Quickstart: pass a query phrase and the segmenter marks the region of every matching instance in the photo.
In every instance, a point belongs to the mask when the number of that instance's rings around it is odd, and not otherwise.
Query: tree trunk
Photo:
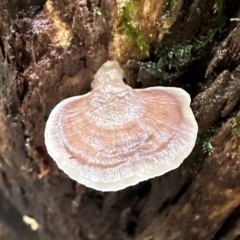
[[[0,239],[78,240],[125,240],[129,239],[144,240],[239,240],[240,218],[240,116],[239,111],[240,89],[240,22],[237,18],[240,5],[238,0],[211,0],[207,1],[189,0],[148,0],[150,12],[146,19],[136,11],[147,6],[145,0],[83,0],[79,1],[61,0],[52,1],[48,0],[0,0],[0,223]],[[104,193],[87,188],[73,181],[60,171],[46,152],[43,135],[46,121],[53,107],[64,98],[89,92],[93,75],[102,63],[111,58],[117,58],[124,67],[126,82],[133,87],[143,87],[161,85],[179,86],[187,90],[193,98],[192,107],[199,125],[199,134],[197,143],[192,153],[179,168],[164,175],[117,192]],[[148,19],[155,8],[158,14],[152,22]],[[154,26],[152,33],[148,28],[144,28],[148,22]],[[131,19],[141,24],[142,28],[136,28]],[[128,19],[129,10],[133,17]]]

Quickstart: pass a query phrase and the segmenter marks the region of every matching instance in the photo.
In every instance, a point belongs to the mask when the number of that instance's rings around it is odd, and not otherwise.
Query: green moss
[[[215,129],[213,126],[211,129],[207,131],[200,135],[197,139],[197,143],[200,143],[202,147],[203,152],[209,155],[210,155],[214,152],[214,148],[211,143],[211,138],[215,131]]]
[[[149,43],[142,33],[139,30],[136,25],[137,25],[137,19],[132,18],[132,13],[137,4],[143,0],[129,0],[122,9],[120,13],[120,18],[119,27],[122,27],[126,35],[130,39],[134,42],[136,43],[140,50],[146,53],[146,55],[149,55]],[[166,18],[171,18],[173,15],[176,9],[178,3],[177,0],[165,0],[163,7],[163,14],[162,19],[160,19],[159,23],[156,23],[156,28],[163,33],[167,33],[169,31],[169,27],[164,29],[161,25],[161,21],[166,21]]]
[[[227,21],[224,11],[224,4],[226,0],[214,0],[212,4],[213,4],[212,10],[214,14],[211,20],[209,15],[204,21],[202,25],[205,26],[198,35],[199,36],[186,44],[178,44],[168,48],[162,50],[157,54],[161,57],[157,63],[159,68],[165,70],[163,71],[168,71],[174,68],[177,70],[182,67],[186,65],[193,57],[198,55],[208,44],[212,42],[217,33],[221,33],[226,25]],[[164,76],[167,78],[169,76]],[[176,2],[173,0],[172,1]]]
[[[230,123],[234,133],[238,136],[240,136],[240,122],[238,121],[237,121],[236,117],[232,117],[230,120]]]
[[[163,16],[164,18],[168,17],[172,17],[175,10],[177,6],[177,1],[175,0],[165,0],[164,5],[163,14],[164,12]]]
[[[210,155],[214,152],[214,148],[211,143],[212,142],[206,141],[204,142],[203,142],[202,146],[203,152],[209,155]]]
[[[137,6],[135,5],[141,1],[142,0],[130,0],[122,9],[120,13],[120,18],[119,27],[121,27],[123,28],[126,35],[130,39],[136,43],[140,50],[144,52],[148,55],[149,55],[149,45],[147,41],[144,36],[143,36],[135,25],[134,22],[135,21],[131,16],[135,6]]]
[[[194,53],[195,52],[200,50],[207,46],[207,44],[211,42],[217,31],[218,30],[210,30],[207,36],[202,36],[193,42],[189,44],[181,45],[176,45],[170,48],[166,48],[164,52],[162,52],[161,57],[158,62],[158,66],[161,68],[168,67],[168,70],[171,70],[174,66],[174,68],[178,68],[184,66],[190,59]]]
[[[160,44],[158,49],[154,54],[158,56],[158,60],[157,63],[151,63],[146,66],[147,70],[153,75],[156,75],[156,79],[161,79],[161,84],[169,85],[174,79],[178,77],[181,72],[184,72],[185,67],[194,60],[201,58],[202,54],[205,49],[213,40],[217,35],[223,31],[227,23],[227,19],[224,12],[226,0],[212,0],[208,3],[213,5],[210,11],[202,14],[206,14],[202,18],[202,23],[203,28],[199,30],[194,39],[190,40],[186,43],[178,43],[172,46],[165,46]],[[120,22],[119,26],[123,29],[125,33],[131,40],[135,42],[139,49],[149,55],[149,43],[137,27],[137,20],[132,17],[132,13],[137,4],[143,0],[129,0],[125,6],[122,9],[120,13]],[[166,18],[172,17],[175,12],[178,3],[177,0],[165,0],[163,12],[165,12],[159,21],[158,30],[164,33],[168,32],[169,28],[163,29],[160,21],[166,21]]]
[[[164,23],[167,21],[169,21],[169,23],[170,23],[174,20],[173,19],[175,12],[177,5],[178,7],[178,2],[175,0],[165,0],[162,11],[163,13],[159,22],[156,23],[156,27],[158,31],[162,34],[166,34],[169,33],[169,30],[171,26],[171,24],[168,24],[167,23],[167,27]]]
[[[162,52],[162,56],[159,60],[157,64],[160,69],[168,68],[164,70],[172,70],[171,69],[176,67],[176,66],[180,67],[178,66],[184,65],[185,61],[180,62],[182,61],[181,60],[187,59],[187,55],[189,58],[191,55],[192,47],[194,46],[190,45],[176,45],[171,48],[165,48],[165,51]]]
[[[214,0],[213,8],[214,14],[221,13],[223,8],[223,5],[225,0]]]
[[[98,7],[94,7],[93,11],[94,15],[96,15],[101,16],[102,14],[101,9]]]
[[[213,135],[216,130],[216,126],[214,127],[213,127],[209,130],[202,134],[198,137],[197,142],[201,144],[203,152],[209,154],[207,155],[211,155],[214,151],[214,148],[211,143],[211,139]],[[240,122],[235,118],[237,117],[232,117],[230,120],[230,124],[233,130],[234,134],[237,134],[235,135],[240,136]],[[217,127],[218,126],[222,124],[218,123]]]

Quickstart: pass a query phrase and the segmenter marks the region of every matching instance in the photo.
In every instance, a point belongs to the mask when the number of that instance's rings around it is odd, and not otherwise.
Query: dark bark
[[[184,87],[194,98],[192,105],[199,127],[199,140],[191,154],[178,169],[159,177],[115,193],[104,193],[89,189],[71,180],[57,168],[52,159],[47,155],[43,135],[46,121],[51,110],[62,99],[87,92],[94,73],[102,63],[108,59],[108,48],[112,27],[112,14],[117,6],[113,0],[80,1],[61,0],[52,2],[46,12],[46,1],[15,0],[9,1],[0,0],[0,189],[3,194],[0,198],[0,221],[10,226],[18,239],[61,240],[117,239],[158,240],[230,240],[239,238],[240,219],[240,126],[239,106],[240,94],[240,22],[228,20],[237,16],[240,4],[236,1],[203,1],[185,0],[177,21],[161,43],[152,44],[150,57],[143,62],[130,61],[125,64],[126,81],[133,86],[171,85]],[[36,232],[25,231],[20,220],[23,215],[34,218],[40,226]],[[57,35],[61,31],[65,32],[63,41],[59,42]],[[102,10],[101,15],[93,15],[95,6]],[[16,221],[9,218],[9,211],[16,216]],[[215,148],[210,156],[209,143]],[[60,27],[55,21],[61,21]],[[178,55],[183,50],[183,57]],[[216,10],[213,6],[222,8]],[[215,18],[217,13],[221,14]]]
[[[1,201],[0,208],[0,222],[4,223],[6,226],[2,225],[1,227],[2,231],[0,231],[0,235],[1,239],[5,237],[7,239],[15,239],[17,238],[27,240],[33,240],[37,239],[37,237],[36,232],[31,231],[31,230],[23,221],[23,217],[18,211],[11,203],[10,201],[3,196],[1,192],[0,193],[0,197]]]

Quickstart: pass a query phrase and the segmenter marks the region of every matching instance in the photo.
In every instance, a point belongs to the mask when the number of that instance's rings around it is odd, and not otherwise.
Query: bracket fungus
[[[195,144],[198,128],[197,124],[190,106],[190,95],[182,89],[173,87],[152,87],[144,89],[133,89],[123,82],[123,72],[117,61],[106,61],[95,74],[92,85],[93,90],[84,95],[71,97],[60,102],[52,111],[47,122],[45,132],[45,141],[48,153],[56,162],[59,168],[63,170],[69,177],[86,186],[101,191],[117,191],[136,184],[142,181],[159,176],[178,167],[191,152]]]

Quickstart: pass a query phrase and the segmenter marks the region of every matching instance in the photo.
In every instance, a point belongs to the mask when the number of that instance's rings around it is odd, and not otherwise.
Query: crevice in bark
[[[168,199],[164,201],[158,210],[158,212],[161,212],[168,208],[169,208],[169,206],[177,204],[177,203],[181,198],[187,191],[191,185],[191,181],[189,181],[185,183],[181,188],[173,199]]]
[[[145,197],[150,193],[152,185],[151,181],[148,181],[144,182],[138,191],[139,200],[140,199],[141,199]]]
[[[234,228],[237,222],[239,221],[240,217],[240,206],[237,206],[232,212],[225,220],[218,231],[216,233],[212,239],[213,240],[221,240],[222,236],[223,237]]]
[[[26,225],[23,221],[22,216],[16,208],[12,205],[8,199],[6,199],[2,193],[1,191],[0,193],[0,203],[1,201],[0,208],[0,221],[1,221],[8,225],[13,231],[19,240],[23,239],[26,240],[38,240],[37,233],[32,231],[29,226]]]

